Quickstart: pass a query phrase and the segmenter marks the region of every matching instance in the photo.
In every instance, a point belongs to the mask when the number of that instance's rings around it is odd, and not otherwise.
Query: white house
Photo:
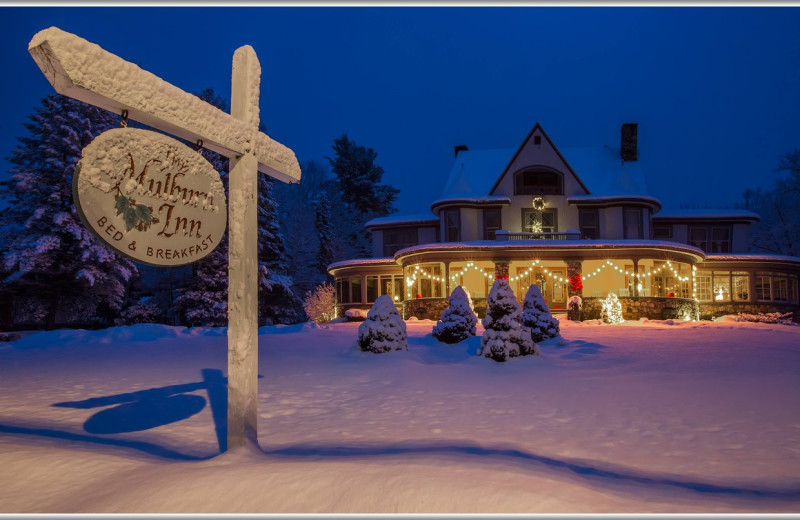
[[[613,291],[621,298],[624,318],[699,318],[742,311],[753,312],[800,311],[798,292],[799,259],[795,257],[747,254],[749,226],[760,219],[755,213],[741,210],[689,210],[661,212],[661,202],[647,192],[637,144],[637,124],[622,125],[620,147],[557,148],[538,122],[517,149],[470,150],[465,146],[455,146],[455,159],[441,197],[431,203],[431,214],[377,218],[365,224],[373,236],[373,258],[336,262],[328,267],[337,284],[337,306],[340,311],[353,307],[367,307],[381,294],[391,294],[406,317],[437,319],[447,304],[447,296],[458,284],[468,288],[480,316],[485,310],[485,298],[496,276],[506,276],[520,299],[531,283],[538,283],[553,311],[565,310],[568,297],[576,293],[584,299],[584,319],[600,317],[600,301]]]

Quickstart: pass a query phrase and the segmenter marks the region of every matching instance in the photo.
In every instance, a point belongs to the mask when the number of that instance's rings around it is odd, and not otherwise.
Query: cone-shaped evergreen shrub
[[[521,327],[521,308],[506,280],[501,278],[495,281],[487,299],[488,306],[486,316],[482,321],[485,331],[481,339],[481,349],[478,354],[500,362],[512,357],[529,354],[533,346],[532,341],[523,337]]]
[[[477,318],[470,305],[469,296],[461,286],[457,286],[452,292],[449,299],[449,307],[443,311],[441,318],[433,328],[433,336],[440,341],[451,344],[461,341],[471,336],[476,335]]]
[[[531,331],[532,340],[536,342],[555,337],[559,335],[559,321],[553,317],[547,304],[544,299],[540,289],[535,283],[529,287],[523,302],[522,324]]]
[[[377,299],[368,313],[365,321],[358,328],[358,344],[361,350],[377,353],[387,352],[393,350],[407,350],[407,341],[406,326],[389,295],[382,295]]]

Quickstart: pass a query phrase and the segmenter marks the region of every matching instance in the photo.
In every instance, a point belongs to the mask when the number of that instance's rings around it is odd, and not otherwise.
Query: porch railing
[[[541,232],[537,233],[533,232],[512,232],[504,230],[497,230],[495,233],[495,240],[499,241],[518,240],[579,240],[582,238],[581,233],[577,230],[570,230],[563,232]]]

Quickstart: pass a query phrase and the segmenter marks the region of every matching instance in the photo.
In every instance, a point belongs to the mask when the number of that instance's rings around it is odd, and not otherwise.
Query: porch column
[[[582,276],[582,261],[566,261],[567,275],[568,281],[573,280],[575,276]],[[582,288],[577,289],[577,291],[573,291],[571,283],[568,283],[568,294],[570,297],[576,295],[582,298],[583,296],[582,292]]]
[[[504,259],[502,260],[494,260],[495,274],[495,278],[508,277],[509,275],[509,266],[510,262]]]
[[[638,258],[633,258],[634,279],[633,290],[633,296],[639,298],[639,288],[640,280],[638,276]]]
[[[451,288],[450,269],[449,270],[450,261],[444,261],[445,270],[444,268],[445,278],[445,297],[449,298],[452,290]]]

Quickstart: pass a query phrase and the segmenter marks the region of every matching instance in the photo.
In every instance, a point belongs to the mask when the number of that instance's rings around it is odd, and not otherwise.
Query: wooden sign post
[[[229,193],[228,368],[228,419],[227,448],[231,449],[251,441],[257,444],[258,310],[257,213],[257,171],[286,182],[299,182],[301,173],[296,157],[291,150],[258,131],[259,115],[260,65],[252,46],[242,46],[233,55],[231,114],[226,113],[131,63],[73,34],[52,27],[36,33],[29,45],[29,52],[55,90],[59,93],[119,114],[126,110],[129,118],[193,142],[202,140],[203,146],[230,158]]]

